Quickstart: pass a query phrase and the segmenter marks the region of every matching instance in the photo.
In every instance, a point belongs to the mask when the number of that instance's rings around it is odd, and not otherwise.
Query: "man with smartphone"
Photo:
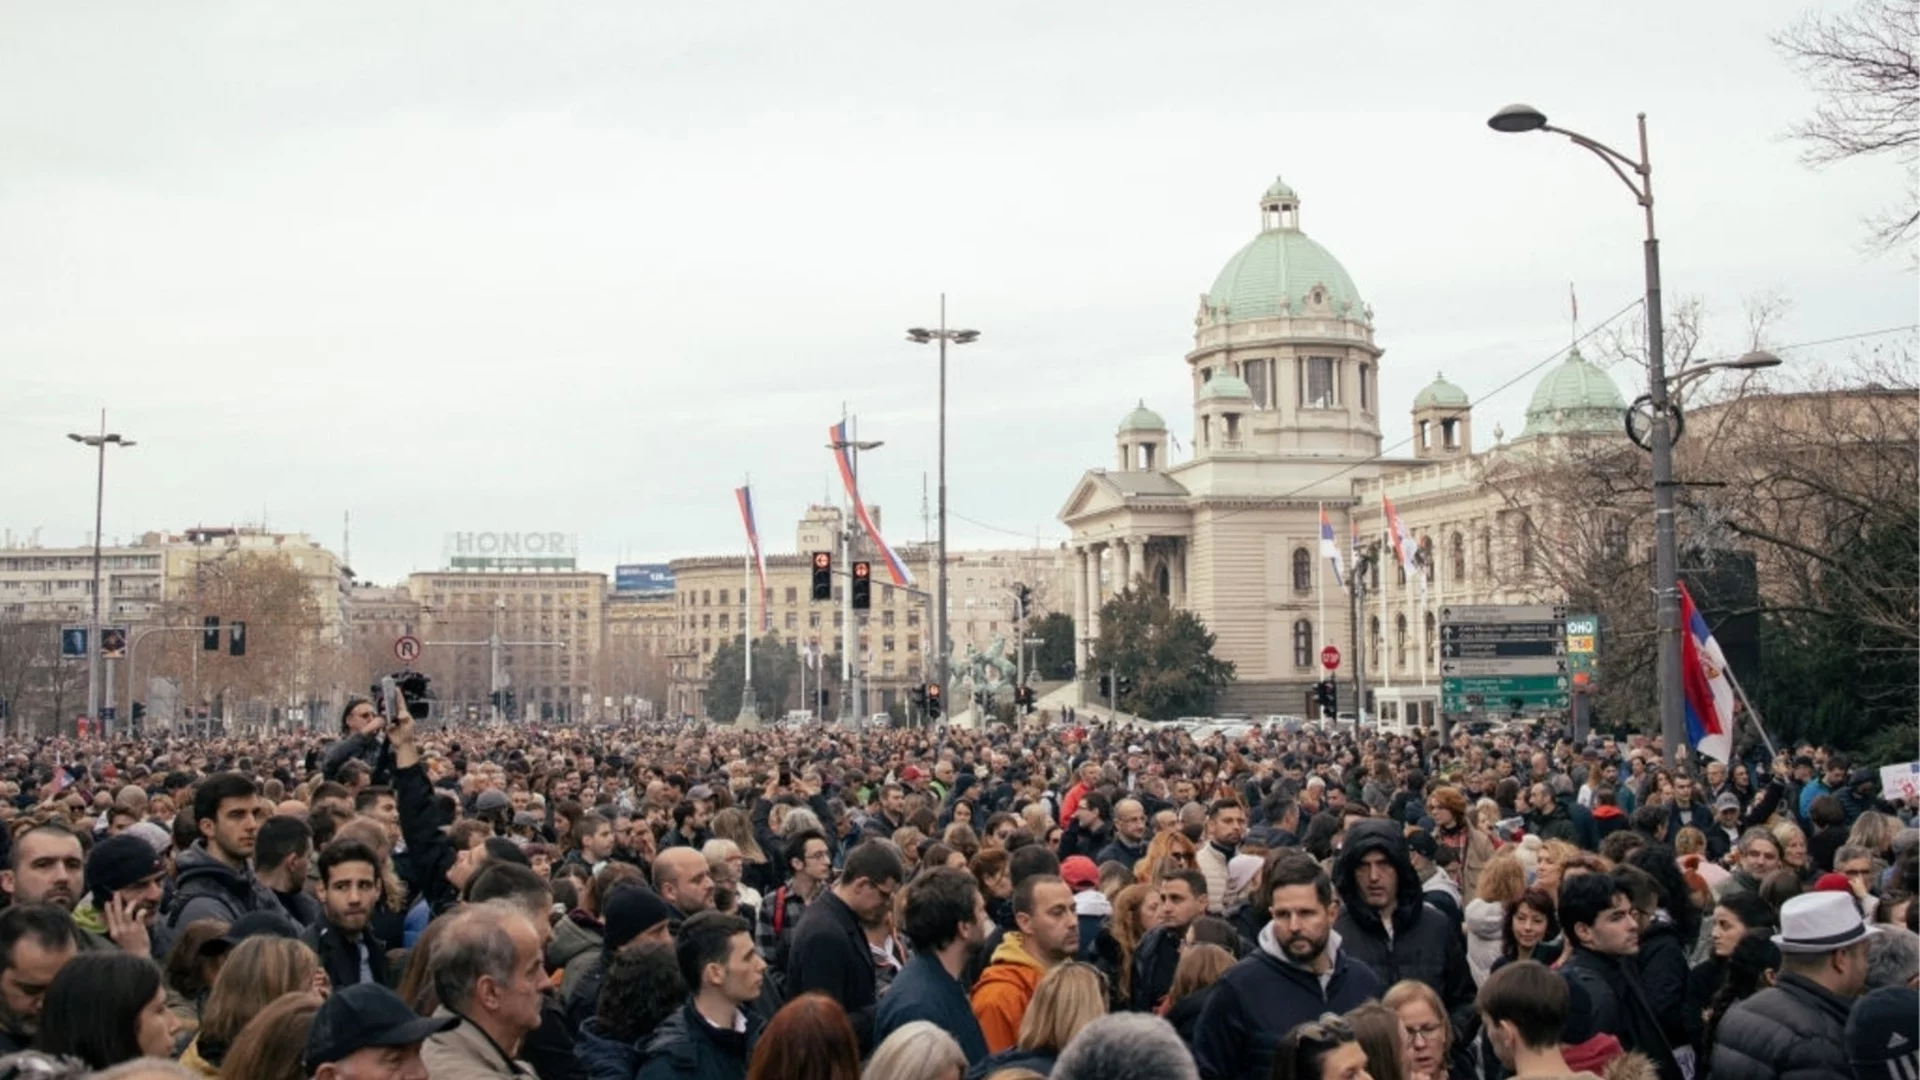
[[[342,712],[341,725],[345,736],[330,746],[323,759],[323,773],[327,780],[337,781],[348,762],[357,760],[366,764],[372,773],[369,783],[374,786],[392,787],[394,766],[393,751],[386,734],[388,718],[398,711],[390,706],[384,712],[371,700],[358,696],[349,698]],[[392,682],[390,678],[383,681],[383,688]],[[390,699],[397,697],[397,693],[384,695]]]
[[[118,947],[134,955],[149,956],[152,952],[151,932],[164,892],[166,868],[164,859],[143,837],[128,832],[98,842],[85,862],[84,879],[86,895],[73,912],[83,951]]]

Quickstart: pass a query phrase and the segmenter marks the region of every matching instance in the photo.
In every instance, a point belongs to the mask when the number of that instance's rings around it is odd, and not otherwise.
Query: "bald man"
[[[656,856],[653,867],[653,882],[657,894],[684,916],[690,916],[711,908],[714,884],[707,860],[698,850],[684,847],[664,849]]]

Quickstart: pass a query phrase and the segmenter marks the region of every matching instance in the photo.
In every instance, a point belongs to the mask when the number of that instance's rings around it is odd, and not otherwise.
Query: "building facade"
[[[1118,425],[1113,469],[1091,469],[1076,483],[1059,515],[1071,532],[1068,556],[1080,673],[1090,679],[1101,604],[1126,587],[1153,589],[1200,617],[1216,636],[1216,654],[1236,664],[1236,677],[1219,704],[1223,712],[1257,714],[1308,712],[1324,646],[1366,651],[1372,686],[1425,686],[1438,698],[1435,622],[1443,604],[1540,601],[1549,590],[1545,578],[1516,571],[1531,561],[1537,517],[1487,477],[1535,457],[1560,454],[1594,439],[1620,440],[1621,395],[1607,374],[1574,353],[1542,380],[1530,404],[1522,438],[1475,453],[1469,396],[1439,377],[1414,400],[1412,455],[1383,455],[1379,387],[1408,373],[1385,365],[1372,311],[1339,261],[1301,230],[1299,195],[1277,180],[1258,200],[1260,230],[1223,268],[1195,310],[1194,348],[1184,357],[1192,390],[1192,439],[1186,460],[1173,461],[1169,425],[1143,401]],[[1414,545],[1403,562],[1389,554],[1371,578],[1366,612],[1358,615],[1320,544],[1323,511],[1347,569],[1356,550],[1386,539],[1385,499],[1391,500]]]
[[[433,688],[446,709],[465,715],[484,716],[495,682],[513,696],[512,719],[566,722],[596,718],[605,705],[596,682],[596,662],[605,634],[608,582],[606,574],[573,570],[461,570],[410,574],[405,591],[421,606],[422,656],[416,667],[433,677]],[[498,649],[489,643],[498,634]]]

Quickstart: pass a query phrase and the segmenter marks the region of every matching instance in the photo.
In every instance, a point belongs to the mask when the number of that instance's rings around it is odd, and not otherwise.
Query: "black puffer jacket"
[[[1774,987],[1762,991],[1732,1007],[1718,1026],[1710,1063],[1713,1080],[1851,1080],[1854,1074],[1847,1061],[1844,1038],[1850,1003],[1818,985],[1792,973],[1783,973]]]
[[[1475,988],[1466,955],[1464,936],[1440,911],[1425,902],[1420,880],[1409,859],[1400,825],[1384,819],[1368,819],[1349,829],[1334,874],[1343,909],[1335,925],[1344,943],[1345,954],[1371,968],[1387,987],[1405,978],[1421,981],[1436,991],[1454,1019],[1457,1030],[1463,1030],[1472,1023]],[[1393,934],[1389,937],[1378,912],[1366,904],[1355,877],[1363,857],[1377,850],[1393,863],[1397,876],[1397,897],[1392,914]]]

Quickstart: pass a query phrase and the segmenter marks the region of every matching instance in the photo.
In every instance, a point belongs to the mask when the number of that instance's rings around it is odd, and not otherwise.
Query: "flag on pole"
[[[750,554],[755,566],[761,599],[762,632],[772,629],[770,606],[764,602],[767,595],[766,565],[763,551],[758,537],[750,487],[743,486],[735,490],[736,497],[743,520],[749,545]]]
[[[1330,561],[1337,585],[1344,588],[1344,579],[1342,557],[1335,540],[1333,528],[1327,515],[1323,503],[1319,508],[1319,524],[1320,548],[1322,555]]]
[[[843,420],[829,427],[829,442],[834,446],[833,453],[856,517],[881,555],[894,586],[910,586],[915,582],[911,572],[899,555],[886,543],[874,523],[857,489],[848,442],[847,422]]]
[[[1417,571],[1416,561],[1417,551],[1409,532],[1397,514],[1391,501],[1383,490],[1382,495],[1384,514],[1390,541],[1394,550],[1396,557],[1410,576]]]
[[[1725,658],[1685,586],[1683,582],[1679,586],[1683,627],[1681,667],[1688,741],[1698,754],[1724,762],[1731,761],[1735,695]]]

